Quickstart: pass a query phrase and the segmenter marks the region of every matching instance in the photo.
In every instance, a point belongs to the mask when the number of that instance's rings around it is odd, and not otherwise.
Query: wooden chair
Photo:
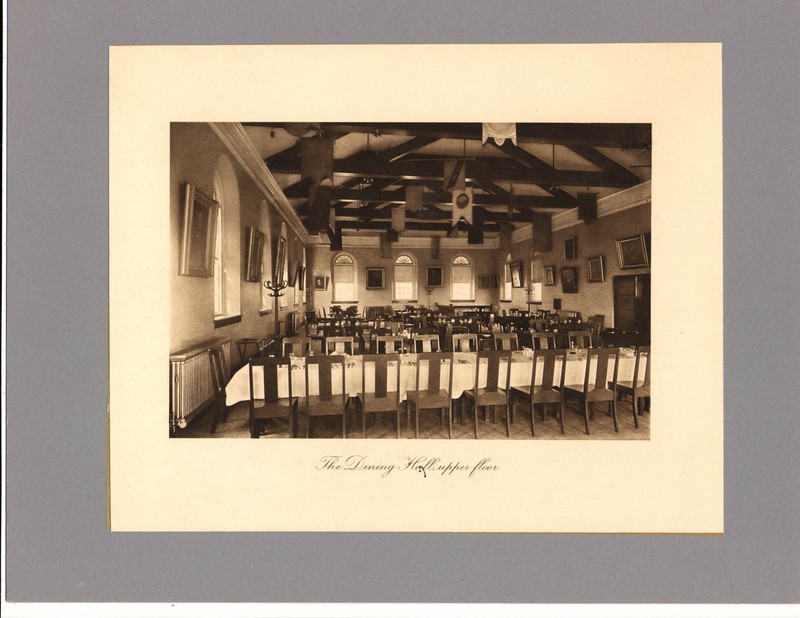
[[[519,344],[517,332],[510,332],[508,333],[495,333],[493,336],[495,350],[519,350]]]
[[[211,434],[215,433],[221,416],[222,422],[226,422],[228,410],[225,401],[226,393],[225,389],[229,379],[227,364],[223,352],[221,348],[210,348],[209,355],[214,395],[216,405],[211,427]]]
[[[287,337],[283,339],[282,346],[282,356],[294,355],[295,356],[308,356],[311,344],[311,339],[306,336],[299,336],[297,337]]]
[[[415,438],[419,438],[419,409],[438,409],[442,412],[447,408],[448,422],[448,437],[452,437],[452,403],[451,399],[453,370],[452,364],[454,360],[451,353],[420,353],[417,358],[415,390],[407,392],[407,403],[409,407],[409,414],[413,409],[415,417]],[[448,377],[446,388],[442,388],[442,373],[444,365],[447,365]],[[427,376],[427,386],[422,389],[420,380],[424,365]],[[443,415],[441,420],[443,424]]]
[[[475,334],[464,333],[452,335],[452,352],[474,352],[478,351],[478,336]]]
[[[385,322],[386,328],[390,329],[392,335],[397,335],[403,332],[404,324],[402,321],[390,320]]]
[[[592,347],[603,347],[602,336],[604,325],[604,315],[600,314],[588,317],[587,323],[592,334]]]
[[[650,346],[639,346],[636,351],[633,375],[632,381],[617,381],[616,386],[617,395],[628,395],[632,397],[632,408],[635,427],[639,427],[637,416],[642,414],[643,405],[640,407],[639,400],[650,396]],[[643,376],[643,380],[640,384],[640,372],[642,364],[644,365]],[[612,383],[609,381],[609,388],[612,388]]]
[[[554,403],[559,404],[559,415],[561,426],[561,434],[565,433],[564,424],[563,391],[567,357],[567,351],[555,349],[534,350],[530,384],[511,388],[510,394],[512,409],[514,400],[522,399],[528,403],[531,417],[531,434],[535,436],[534,416],[535,416],[535,404],[542,404],[541,420],[545,420],[546,405]],[[555,361],[560,361],[561,370],[558,382],[554,384],[555,376]],[[541,362],[542,369],[542,379],[540,383],[536,382],[537,368]]]
[[[565,399],[578,399],[583,411],[587,436],[589,432],[590,407],[592,403],[608,402],[610,414],[613,418],[615,432],[618,432],[618,427],[616,411],[616,396],[617,374],[620,352],[619,348],[588,348],[584,381],[583,385],[565,385],[563,391]],[[609,367],[612,360],[614,365],[612,380],[607,380]],[[595,369],[592,375],[592,368],[593,363]]]
[[[533,350],[556,349],[556,335],[552,332],[544,332],[542,333],[533,333],[532,336]]]
[[[353,355],[353,338],[349,336],[333,336],[331,337],[327,337],[325,341],[325,352],[327,355],[334,354],[342,354]]]
[[[583,349],[592,347],[592,332],[583,330],[581,331],[570,331],[567,336],[569,347],[572,348],[574,343],[575,348]]]
[[[262,427],[267,420],[279,418],[289,418],[289,437],[295,437],[296,418],[298,407],[298,398],[292,395],[291,363],[289,357],[266,357],[251,360],[249,364],[250,397],[249,406],[249,425],[251,438],[259,438],[262,433]],[[278,390],[279,386],[278,373],[279,368],[284,368],[287,374],[288,386],[288,397],[278,397]],[[254,372],[262,371],[263,383],[263,392],[256,393],[254,386]]]
[[[380,354],[385,354],[404,353],[405,349],[404,339],[402,336],[384,335],[375,336],[375,353]]]
[[[424,353],[439,352],[439,339],[438,335],[412,335],[412,351],[415,353]]]
[[[529,327],[532,332],[544,332],[546,323],[544,319],[532,318],[529,322]]]
[[[478,408],[491,405],[493,409],[497,406],[506,406],[506,423],[507,437],[510,436],[510,402],[509,395],[511,350],[498,350],[496,351],[481,351],[477,352],[474,386],[471,390],[464,391],[463,396],[466,402],[472,403],[474,414],[474,437],[478,439]],[[479,388],[479,377],[481,366],[483,360],[486,367],[486,387]],[[505,365],[505,381],[501,388],[499,384],[499,376],[501,365]]]
[[[362,438],[366,438],[366,414],[373,413],[394,412],[396,423],[396,436],[400,439],[400,354],[374,354],[362,356],[362,385],[358,404],[361,410],[362,418]],[[374,365],[374,388],[372,392],[367,392],[367,365]],[[394,364],[396,380],[392,385],[389,381],[389,364]]]
[[[345,357],[338,355],[307,357],[305,370],[306,386],[304,409],[307,418],[306,427],[306,438],[310,437],[311,418],[319,416],[342,416],[342,437],[346,438],[346,406],[348,398],[345,386]],[[310,393],[310,370],[311,366],[316,366],[318,373],[318,394],[313,396]],[[341,393],[333,394],[334,365],[339,365],[341,378]]]

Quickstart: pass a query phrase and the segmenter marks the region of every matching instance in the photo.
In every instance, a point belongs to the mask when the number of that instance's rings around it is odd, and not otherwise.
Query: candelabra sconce
[[[274,284],[272,281],[264,281],[264,285],[268,290],[268,295],[274,299],[274,314],[275,324],[274,335],[276,344],[276,355],[280,355],[277,352],[280,348],[280,339],[281,335],[280,330],[280,322],[279,311],[280,307],[279,298],[285,295],[282,291],[288,287],[288,280],[276,280]]]
[[[527,297],[527,311],[530,316],[531,298],[534,289],[532,285],[528,283],[528,285],[525,289],[525,290]]]
[[[431,287],[426,287],[425,290],[428,296],[428,299],[427,308],[430,309],[431,296],[433,288]]]

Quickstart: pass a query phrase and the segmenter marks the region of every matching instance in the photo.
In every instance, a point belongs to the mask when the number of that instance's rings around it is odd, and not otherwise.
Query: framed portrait
[[[296,260],[294,264],[290,271],[288,277],[288,283],[289,287],[295,287],[296,285],[299,274],[300,264]]]
[[[547,286],[555,286],[555,266],[551,265],[544,268],[543,272],[544,280],[544,284]]]
[[[209,277],[213,275],[213,260],[216,230],[216,222],[219,205],[215,200],[207,196],[195,187],[187,183],[185,187],[185,196],[183,212],[182,239],[181,248],[180,275],[203,277]]]
[[[620,269],[645,268],[649,267],[649,261],[646,243],[644,234],[632,237],[616,240],[616,245]]]
[[[522,262],[516,261],[518,262],[513,262],[509,265],[511,277],[512,287],[515,288],[523,288],[523,267]]]
[[[247,282],[260,282],[262,274],[264,239],[264,234],[254,227],[248,226],[245,233],[246,237],[245,241],[246,255],[244,274],[244,280]]]
[[[564,240],[564,260],[572,260],[577,259],[577,237],[573,236],[568,238]]]
[[[384,279],[385,269],[383,268],[366,268],[366,289],[373,290],[384,289],[385,285]]]
[[[443,287],[443,267],[439,266],[428,266],[426,276],[426,287],[430,287],[437,288]]]
[[[318,275],[314,277],[313,283],[314,287],[314,290],[323,291],[327,290],[328,284],[328,277]]]
[[[587,281],[591,283],[594,282],[604,282],[604,256],[598,256],[587,259]]]
[[[276,260],[274,263],[274,271],[273,273],[275,282],[282,281],[284,280],[286,255],[286,236],[282,233],[278,241]]]
[[[498,279],[496,275],[480,275],[478,278],[478,285],[479,289],[487,289],[496,288]]]
[[[578,289],[577,274],[577,267],[561,267],[561,285],[563,293],[577,293]]]

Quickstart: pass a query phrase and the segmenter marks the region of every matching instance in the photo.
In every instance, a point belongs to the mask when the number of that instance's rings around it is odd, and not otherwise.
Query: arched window
[[[472,266],[469,260],[466,256],[460,255],[453,259],[451,271],[451,300],[465,301],[474,299],[473,288],[473,275]]]
[[[401,255],[396,258],[394,265],[394,300],[401,301],[416,301],[416,266],[413,258],[408,255]]]
[[[333,261],[332,275],[333,279],[333,301],[338,302],[353,302],[357,300],[356,275],[355,260],[351,255],[344,253],[337,254]]]
[[[504,278],[503,293],[502,300],[510,301],[512,297],[512,288],[511,267],[510,269],[511,261],[511,253],[508,253],[506,257],[504,268]]]

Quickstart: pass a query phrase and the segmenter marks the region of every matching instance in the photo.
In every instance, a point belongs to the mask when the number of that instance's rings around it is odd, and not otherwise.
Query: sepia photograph
[[[171,126],[170,182],[188,196],[171,207],[191,215],[195,261],[214,265],[209,270],[172,265],[172,313],[183,316],[171,333],[170,375],[171,405],[163,425],[171,438],[323,439],[642,440],[650,439],[650,274],[642,255],[644,234],[651,234],[650,193],[652,130],[650,124],[535,123],[285,122],[268,119],[238,123],[173,122]],[[577,268],[563,263],[576,258],[578,240],[589,252],[619,252],[621,262],[605,282],[602,258],[589,259],[589,280],[598,283],[590,295],[580,293]],[[281,203],[235,199],[258,191],[238,164],[248,151],[258,153],[261,175],[280,192]],[[267,270],[266,256],[275,254],[276,297],[254,297],[232,284],[231,274],[241,267],[243,281],[251,282]],[[306,260],[315,273],[313,295],[306,295],[296,283]],[[474,210],[465,212],[455,204],[451,187],[471,189]],[[596,199],[592,217],[577,217],[588,184]],[[554,268],[559,268],[564,305],[553,301]],[[176,248],[187,247],[186,223],[171,232]],[[543,259],[554,265],[544,268],[544,284],[528,281]],[[274,299],[281,299],[272,315],[251,317]],[[444,164],[454,161],[461,174],[443,175]],[[436,253],[448,266],[423,266]],[[553,151],[559,156],[558,171],[546,164]],[[240,238],[246,238],[245,261],[238,260]],[[597,163],[590,171],[574,148]],[[477,273],[487,264],[498,265],[493,274]],[[219,196],[219,217],[209,197]],[[490,285],[502,276],[507,287]],[[512,293],[527,285],[525,296]],[[369,304],[358,300],[370,291]]]

